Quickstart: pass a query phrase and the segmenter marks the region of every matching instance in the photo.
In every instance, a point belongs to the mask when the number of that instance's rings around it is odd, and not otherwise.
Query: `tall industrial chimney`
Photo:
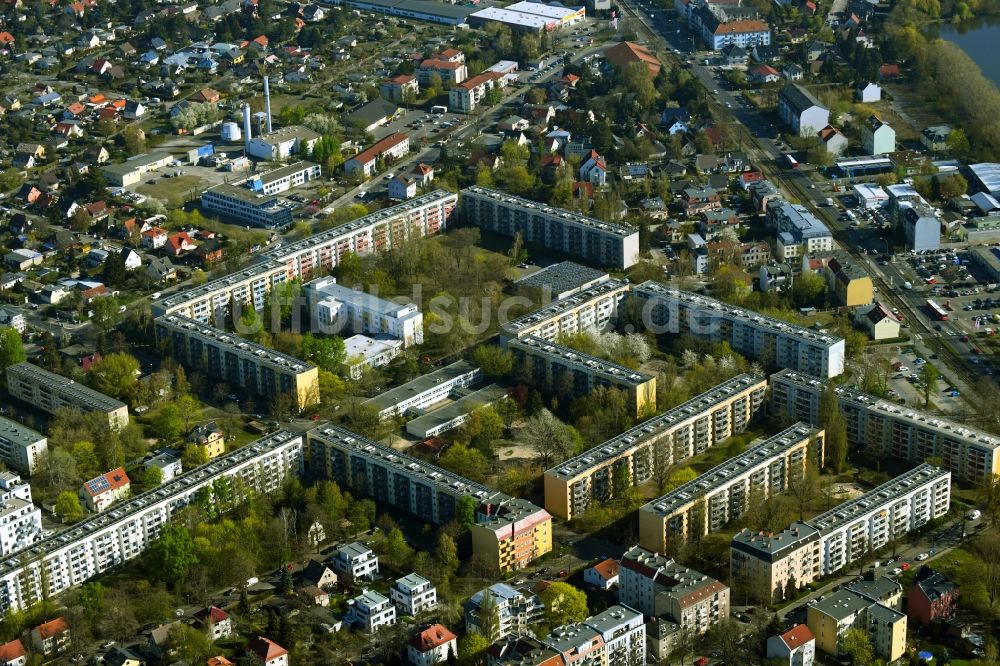
[[[243,126],[245,141],[245,148],[248,152],[251,138],[251,123],[250,108],[248,104],[243,104]]]
[[[263,83],[265,100],[266,126],[266,132],[269,134],[273,132],[270,101],[269,90],[269,77],[265,75],[263,79]]]

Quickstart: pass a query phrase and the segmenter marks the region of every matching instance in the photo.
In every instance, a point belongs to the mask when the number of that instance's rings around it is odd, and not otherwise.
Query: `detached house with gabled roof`
[[[0,665],[5,666],[24,666],[27,662],[27,653],[23,644],[19,639],[15,639],[0,646]]]
[[[257,637],[248,643],[246,647],[247,654],[254,662],[260,666],[288,666],[288,654],[287,650],[273,641],[265,637]]]
[[[233,630],[231,618],[226,612],[215,606],[201,609],[194,614],[195,621],[197,626],[204,631],[210,640],[214,641],[226,638],[232,635]]]
[[[68,647],[70,638],[70,627],[63,617],[59,617],[38,626],[31,630],[31,639],[34,650],[46,656],[58,654]]]
[[[584,570],[584,581],[602,590],[608,590],[618,584],[620,565],[619,561],[613,558],[607,558]]]
[[[595,151],[592,150],[590,154],[582,164],[579,169],[579,180],[589,182],[597,186],[606,186],[608,169],[604,158]]]

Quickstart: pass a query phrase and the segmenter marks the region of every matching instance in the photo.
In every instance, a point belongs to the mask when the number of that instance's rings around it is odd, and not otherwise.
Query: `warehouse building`
[[[655,552],[667,552],[668,543],[676,539],[685,540],[697,530],[704,535],[718,530],[744,513],[749,503],[763,500],[785,491],[794,479],[803,477],[811,459],[818,467],[822,468],[825,452],[825,435],[823,431],[799,422],[655,500],[641,507],[639,514],[640,545]]]
[[[101,168],[108,184],[112,186],[127,187],[135,184],[141,181],[143,175],[147,173],[169,165],[176,159],[168,153],[160,152],[138,155],[131,158],[123,163],[107,165]]]
[[[102,413],[106,415],[109,425],[113,428],[124,428],[129,422],[128,407],[122,402],[74,381],[48,371],[28,362],[21,362],[6,368],[7,389],[11,396],[50,414],[62,408],[70,408],[85,413]]]
[[[836,386],[836,392],[840,411],[847,421],[847,437],[851,446],[864,448],[876,457],[889,455],[916,463],[932,458],[939,460],[958,480],[976,485],[992,480],[1000,471],[1000,439],[995,436],[914,408],[897,404],[846,386]],[[818,421],[820,400],[828,384],[816,378],[785,369],[771,376],[771,410],[776,414],[813,423]]]
[[[704,452],[735,434],[743,431],[762,405],[767,385],[766,377],[747,374],[741,374],[714,387],[708,391],[639,424],[619,435],[546,471],[544,477],[545,507],[551,514],[570,520],[583,514],[592,503],[602,504],[612,499],[613,480],[618,469],[628,470],[629,486],[638,486],[686,459]]]
[[[475,507],[475,522],[471,528],[474,557],[479,557],[502,573],[518,570],[552,549],[551,517],[545,511],[525,500],[513,498],[339,427],[325,426],[308,431],[308,457],[312,471],[338,483],[341,487],[402,510],[432,524],[441,525],[457,517],[461,504],[470,503]]]
[[[995,197],[1000,197],[1000,163],[978,163],[969,165],[968,170],[970,177],[972,189],[985,192]]]
[[[737,352],[760,362],[766,367],[788,368],[822,377],[836,377],[844,370],[844,339],[818,332],[722,302],[712,298],[671,288],[655,281],[647,281],[633,288],[632,295],[640,301],[643,319],[654,332],[693,336],[713,342],[726,342]]]
[[[238,487],[268,494],[280,488],[288,476],[302,474],[303,436],[285,431],[279,431],[231,452],[179,476],[161,486],[135,496],[111,510],[86,519],[37,542],[26,550],[0,561],[0,612],[23,611],[38,601],[59,594],[138,556],[157,538],[163,525],[179,510],[204,496],[211,498],[213,489],[228,485],[232,489],[231,479],[240,478]]]
[[[502,325],[500,334],[501,344],[506,344],[510,340],[534,336],[547,341],[554,341],[561,335],[570,335],[585,331],[604,331],[610,329],[617,316],[620,303],[624,301],[629,291],[629,284],[626,280],[608,279],[570,296],[552,302],[545,306]]]
[[[0,457],[7,466],[14,468],[30,476],[38,471],[43,458],[47,453],[47,438],[40,433],[16,421],[0,416]]]
[[[319,139],[320,135],[307,127],[296,125],[286,127],[251,138],[246,143],[246,149],[248,156],[267,161],[278,161],[286,159],[294,155],[309,155],[312,148]]]
[[[590,263],[621,269],[629,268],[638,261],[639,247],[638,231],[631,227],[607,222],[505,193],[498,190],[477,186],[462,189],[461,210],[466,221],[487,230],[511,237],[520,232],[526,243],[534,243]]]
[[[453,26],[463,25],[466,21],[468,16],[476,10],[475,5],[462,5],[452,4],[430,0],[331,0],[331,4],[345,6],[364,11],[370,11],[387,15],[401,17]]]
[[[735,535],[731,543],[731,579],[742,581],[749,589],[763,591],[766,603],[792,598],[797,590],[825,576],[842,571],[864,557],[947,513],[950,506],[951,472],[927,464],[923,464],[865,494],[804,522],[797,521],[780,533],[762,534],[745,529]]]
[[[169,344],[173,358],[185,365],[199,370],[214,378],[272,400],[282,395],[291,397],[296,412],[319,402],[318,370],[314,365],[249,341],[234,334],[180,315],[172,314],[154,320],[157,342]]]
[[[528,366],[536,386],[544,387],[546,392],[579,397],[588,395],[599,387],[615,388],[626,394],[631,413],[636,417],[656,410],[656,377],[578,351],[568,347],[533,336],[508,340],[507,347],[513,354],[515,364],[522,363]]]

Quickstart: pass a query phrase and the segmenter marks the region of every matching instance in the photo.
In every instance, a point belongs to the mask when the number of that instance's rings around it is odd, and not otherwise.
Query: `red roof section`
[[[600,576],[606,580],[610,580],[618,575],[620,566],[618,561],[613,558],[608,558],[592,567]]]
[[[438,647],[456,639],[455,634],[441,624],[435,624],[415,635],[410,639],[410,643],[414,648],[423,653]]]
[[[19,639],[16,639],[0,646],[0,662],[9,662],[26,656],[25,648]]]
[[[64,618],[60,617],[38,626],[34,630],[40,638],[45,639],[53,637],[69,631],[69,627]]]
[[[362,164],[366,164],[376,159],[381,155],[409,138],[404,133],[396,132],[379,141],[365,151],[363,151],[352,158]]]
[[[275,659],[287,654],[287,650],[276,643],[265,637],[257,637],[247,645],[247,651],[253,653],[265,662]]]
[[[800,624],[781,635],[783,641],[791,651],[811,641],[815,639],[807,625]]]
[[[768,24],[762,21],[753,19],[746,19],[724,23],[720,23],[715,29],[714,34],[718,35],[725,34],[739,34],[755,32],[769,32],[769,28]]]
[[[605,49],[604,53],[606,58],[619,68],[623,68],[629,64],[635,62],[642,62],[646,64],[649,69],[651,74],[655,76],[661,70],[661,64],[644,46],[631,42],[626,41]]]

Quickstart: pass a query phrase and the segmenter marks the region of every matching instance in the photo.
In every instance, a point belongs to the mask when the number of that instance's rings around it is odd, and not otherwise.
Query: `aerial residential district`
[[[998,0],[587,0],[581,7],[550,0],[0,0],[0,666],[347,666],[354,664],[481,666],[948,666],[1000,666],[1000,103]]]

